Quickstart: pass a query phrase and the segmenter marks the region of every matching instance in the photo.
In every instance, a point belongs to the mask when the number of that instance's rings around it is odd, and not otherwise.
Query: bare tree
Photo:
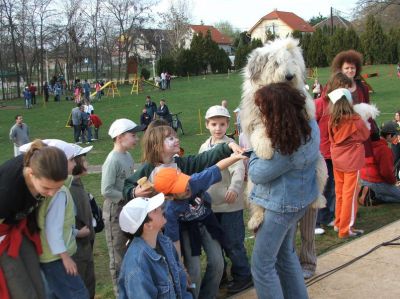
[[[187,33],[188,33],[191,19],[191,3],[187,0],[170,0],[169,7],[166,12],[160,13],[160,19],[161,17],[160,26],[161,28],[166,29],[165,37],[171,48],[173,53],[176,53],[181,46],[184,38]]]

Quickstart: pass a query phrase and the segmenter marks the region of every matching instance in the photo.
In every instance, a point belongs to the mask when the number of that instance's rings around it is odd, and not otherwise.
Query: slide
[[[115,81],[109,81],[103,85],[100,90],[103,90],[104,89],[114,82]],[[94,92],[91,94],[90,93],[90,98],[95,97],[97,92],[96,91]]]

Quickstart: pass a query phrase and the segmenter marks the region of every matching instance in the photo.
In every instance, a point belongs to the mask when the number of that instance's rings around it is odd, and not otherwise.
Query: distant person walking
[[[26,86],[24,91],[23,93],[25,104],[26,109],[31,109],[32,107],[32,98],[30,90],[29,92],[29,88],[30,87]]]
[[[29,86],[29,90],[31,94],[32,104],[36,104],[36,93],[37,89],[35,85],[33,84],[35,83],[31,83],[30,88]]]
[[[9,136],[14,145],[14,157],[20,155],[19,147],[22,145],[30,142],[29,137],[29,130],[28,126],[24,123],[23,124],[23,119],[22,115],[16,115],[15,119],[15,123],[10,130]]]
[[[49,86],[47,81],[46,81],[43,87],[43,91],[45,99],[45,102],[48,102],[49,98]]]

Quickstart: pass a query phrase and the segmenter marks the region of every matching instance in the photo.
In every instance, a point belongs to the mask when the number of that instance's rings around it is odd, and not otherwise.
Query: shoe
[[[96,138],[92,138],[92,141],[96,141],[97,139]]]
[[[81,143],[83,142],[80,141],[76,142],[76,144],[83,144]]]
[[[355,229],[350,229],[349,234],[346,236],[340,237],[339,235],[339,238],[352,238],[361,236],[364,232],[363,230]]]
[[[247,278],[248,279],[237,281],[239,280],[234,280],[228,284],[227,289],[227,293],[230,294],[235,294],[243,291],[253,286],[253,282],[251,277]]]
[[[307,270],[303,269],[303,277],[305,280],[309,279],[315,275],[315,271]]]
[[[326,225],[329,227],[334,227],[334,222],[336,221],[332,220],[331,222]]]
[[[89,142],[86,142],[86,144],[91,144],[91,141],[87,141]]]
[[[314,230],[315,235],[321,235],[325,233],[325,230],[322,228],[319,227],[315,228],[315,232]]]
[[[335,232],[339,232],[339,227],[335,226],[333,228]]]

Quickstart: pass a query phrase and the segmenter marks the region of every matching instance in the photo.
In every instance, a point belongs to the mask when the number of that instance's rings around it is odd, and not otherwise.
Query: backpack
[[[99,233],[99,232],[103,231],[104,227],[104,222],[102,216],[102,209],[98,206],[96,201],[94,197],[91,193],[88,193],[91,208],[93,217],[93,226],[95,233]]]

